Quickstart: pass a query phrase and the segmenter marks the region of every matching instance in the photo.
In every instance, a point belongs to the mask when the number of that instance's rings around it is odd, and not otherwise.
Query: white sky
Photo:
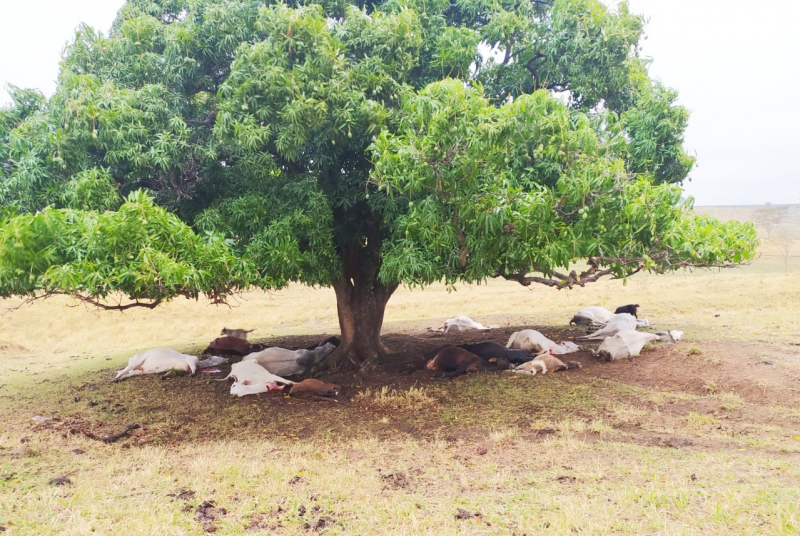
[[[629,0],[631,11],[649,16],[643,54],[655,58],[650,73],[668,86],[679,89],[682,103],[692,111],[686,142],[687,148],[698,157],[698,164],[685,186],[687,193],[696,197],[698,205],[729,204],[800,203],[800,108],[795,101],[800,89],[800,32],[796,28],[800,15],[800,0],[764,0],[758,3],[742,0]],[[0,106],[10,101],[5,89],[6,84],[37,88],[49,95],[54,91],[61,51],[82,21],[106,33],[124,0],[0,0]]]

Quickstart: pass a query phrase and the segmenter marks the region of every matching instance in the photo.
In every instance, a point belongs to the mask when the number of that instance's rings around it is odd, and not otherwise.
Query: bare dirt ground
[[[346,373],[326,375],[324,380],[342,385],[342,394],[335,402],[295,399],[274,392],[235,400],[229,396],[229,382],[210,381],[227,376],[230,364],[219,367],[220,373],[187,378],[136,377],[121,384],[108,384],[115,370],[109,367],[80,378],[80,384],[63,385],[58,397],[50,401],[60,420],[33,426],[35,432],[53,429],[103,438],[125,427],[135,415],[142,428],[131,434],[130,445],[181,443],[189,433],[194,441],[214,441],[228,424],[223,413],[239,408],[259,409],[258,414],[240,418],[235,434],[246,438],[254,432],[303,438],[346,436],[352,432],[351,413],[370,412],[373,400],[358,393],[391,390],[401,394],[415,388],[435,391],[444,403],[459,408],[465,401],[452,399],[460,390],[456,385],[490,381],[501,390],[533,382],[551,382],[595,389],[603,379],[628,388],[603,398],[603,405],[630,397],[629,388],[640,393],[681,393],[659,409],[666,419],[684,417],[692,412],[722,419],[717,429],[735,427],[735,423],[758,422],[761,426],[800,424],[800,414],[789,416],[773,409],[776,404],[789,408],[800,408],[800,356],[796,352],[731,341],[706,341],[700,346],[685,341],[674,344],[651,344],[639,360],[608,363],[596,360],[587,349],[568,357],[581,363],[584,369],[531,378],[504,373],[478,379],[464,377],[451,380],[440,379],[424,369],[423,354],[442,345],[486,341],[505,343],[511,333],[527,326],[516,326],[485,332],[416,332],[386,334],[383,339],[391,351],[390,361],[365,379]],[[365,429],[379,438],[395,438],[399,434],[429,441],[442,436],[442,427],[431,426],[436,417],[411,403],[394,408],[391,427],[368,422]],[[524,394],[515,391],[507,401],[522,403],[513,410],[532,416],[556,417],[551,399],[522,401]],[[257,340],[265,345],[292,348],[304,347],[327,337],[325,333]],[[579,329],[541,329],[554,340],[578,338],[586,332]],[[634,442],[657,445],[662,434],[638,429]],[[475,426],[471,431],[457,430],[459,439],[478,441],[485,435],[485,429]],[[716,442],[704,438],[691,441],[692,446],[736,449],[736,445]],[[577,408],[569,415],[590,418],[596,413],[596,407]],[[160,391],[169,398],[156,402],[141,393]],[[736,398],[732,408],[724,409],[719,393]],[[21,423],[30,418],[27,413],[20,413]],[[231,365],[241,358],[231,355]],[[336,405],[333,414],[325,405]],[[504,396],[499,392],[496,398],[502,403]],[[52,380],[44,379],[39,382],[44,386]]]

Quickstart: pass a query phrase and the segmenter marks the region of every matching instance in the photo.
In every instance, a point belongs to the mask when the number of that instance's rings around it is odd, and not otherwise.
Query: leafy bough
[[[470,87],[453,80],[436,83],[405,99],[402,106],[407,119],[399,136],[384,131],[371,146],[376,165],[372,181],[389,195],[408,197],[409,211],[397,219],[392,239],[385,242],[381,279],[422,285],[443,279],[448,283],[479,281],[498,276],[527,285],[535,282],[560,289],[581,286],[605,276],[624,278],[643,270],[661,273],[681,268],[718,268],[736,266],[753,258],[756,235],[752,224],[733,221],[724,223],[693,214],[691,201],[680,202],[681,190],[676,184],[658,183],[646,174],[634,174],[598,140],[586,115],[568,109],[543,90],[497,107],[490,104],[479,86]],[[574,268],[578,263],[589,264],[580,273]]]
[[[223,238],[212,233],[198,235],[175,215],[154,204],[152,197],[140,190],[130,194],[117,211],[102,212],[47,208],[35,214],[6,216],[0,222],[0,297],[19,295],[36,299],[62,293],[105,309],[125,310],[134,307],[153,307],[176,296],[195,298],[205,295],[215,302],[223,301],[230,293],[247,288],[255,275],[247,260],[234,256]],[[130,303],[107,304],[106,299],[122,294],[126,296]]]

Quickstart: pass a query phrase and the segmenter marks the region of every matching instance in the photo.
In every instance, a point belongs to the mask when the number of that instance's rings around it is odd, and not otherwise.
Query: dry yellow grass
[[[436,402],[436,398],[429,388],[413,387],[406,390],[401,390],[393,389],[387,386],[383,386],[382,388],[378,389],[367,388],[357,393],[355,399],[366,401],[378,407],[416,410],[433,406]]]
[[[563,420],[558,434],[533,444],[519,439],[515,428],[490,433],[483,455],[464,441],[422,442],[412,439],[389,441],[361,438],[335,444],[282,441],[260,436],[248,441],[221,440],[210,444],[189,444],[176,448],[150,447],[130,449],[103,447],[78,437],[37,436],[25,457],[3,462],[0,477],[0,520],[11,534],[64,535],[107,534],[202,534],[202,525],[195,520],[195,508],[209,499],[228,512],[213,523],[221,534],[267,533],[290,534],[313,532],[323,518],[325,534],[509,534],[513,533],[666,534],[795,534],[800,525],[799,492],[800,465],[779,457],[644,447],[602,438],[610,428],[601,421],[588,422]],[[73,486],[56,487],[45,484],[50,475],[67,473]],[[459,520],[454,517],[460,508],[482,516]],[[183,490],[192,490],[195,496],[186,500],[169,497]],[[76,457],[69,451],[79,448],[87,453]],[[585,434],[594,435],[600,440],[584,441]]]

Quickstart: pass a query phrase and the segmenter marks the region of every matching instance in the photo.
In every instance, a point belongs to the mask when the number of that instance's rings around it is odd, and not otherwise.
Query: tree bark
[[[337,299],[337,305],[341,335],[341,344],[328,360],[328,366],[332,368],[340,366],[345,358],[352,366],[364,372],[373,368],[382,359],[386,358],[386,351],[381,342],[380,337],[386,305],[396,286],[385,286],[376,281],[357,283],[354,277],[352,281],[342,280],[333,285]]]
[[[365,234],[359,243],[350,243],[339,248],[342,261],[342,277],[332,284],[336,296],[339,322],[341,333],[341,344],[322,364],[319,370],[334,370],[341,367],[354,368],[363,374],[376,366],[380,360],[386,358],[386,349],[381,342],[380,336],[386,305],[399,284],[383,284],[378,278],[381,266],[380,251],[381,247],[380,224],[380,216],[374,215],[372,224],[366,227]]]

